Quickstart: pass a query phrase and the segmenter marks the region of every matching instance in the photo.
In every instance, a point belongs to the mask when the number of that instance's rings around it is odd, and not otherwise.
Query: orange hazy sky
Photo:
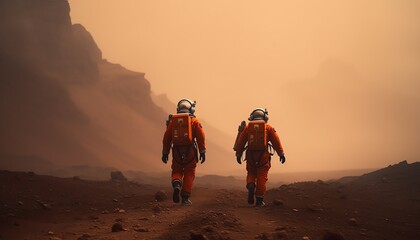
[[[253,107],[268,107],[271,123],[279,132],[290,161],[289,168],[295,170],[314,170],[375,167],[381,167],[405,158],[420,157],[413,147],[419,143],[417,138],[410,135],[397,153],[383,150],[397,143],[382,141],[383,136],[364,136],[359,150],[344,147],[359,141],[360,137],[347,134],[340,146],[331,136],[343,137],[336,131],[320,136],[322,147],[316,147],[332,154],[321,157],[315,163],[311,160],[315,154],[311,144],[316,144],[317,139],[312,136],[308,141],[304,131],[314,121],[322,117],[299,105],[294,106],[296,86],[303,83],[307,92],[313,86],[326,90],[325,95],[345,90],[338,86],[348,86],[352,90],[354,78],[360,81],[359,86],[367,83],[367,95],[376,96],[378,88],[391,103],[395,95],[412,99],[417,104],[420,85],[420,1],[412,0],[298,1],[200,0],[173,1],[169,0],[122,0],[70,0],[72,22],[83,24],[93,36],[103,53],[103,57],[112,62],[121,64],[129,69],[145,73],[155,94],[165,94],[174,102],[185,97],[197,100],[197,115],[233,137],[240,121],[246,119]],[[383,128],[390,129],[400,124],[413,124],[412,131],[418,131],[416,115],[407,122],[392,121]],[[336,160],[356,150],[365,154],[351,156],[352,162]],[[382,142],[371,151],[364,149],[366,142]],[[351,77],[341,75],[340,69],[351,69]],[[340,119],[346,119],[348,113],[336,112]],[[310,117],[306,122],[296,116]],[[318,150],[317,157],[324,153]],[[340,90],[334,89],[335,82]],[[333,98],[327,104],[334,104]],[[396,134],[404,134],[395,129]],[[307,126],[301,128],[298,123]],[[300,115],[299,111],[307,113]]]

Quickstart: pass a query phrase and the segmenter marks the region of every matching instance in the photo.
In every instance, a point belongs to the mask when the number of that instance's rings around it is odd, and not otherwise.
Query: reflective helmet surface
[[[252,121],[253,120],[263,120],[267,122],[268,120],[268,113],[267,109],[259,108],[257,108],[252,111],[248,120]]]
[[[195,101],[192,101],[188,99],[182,99],[178,102],[177,107],[177,113],[187,113],[194,114],[195,110]]]

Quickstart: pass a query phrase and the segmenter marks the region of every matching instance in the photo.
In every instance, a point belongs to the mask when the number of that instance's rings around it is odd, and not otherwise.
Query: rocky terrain
[[[78,178],[59,178],[39,175],[28,172],[0,172],[0,239],[77,239],[81,240],[90,239],[323,239],[394,239],[414,240],[420,238],[420,177],[420,164],[403,162],[359,177],[352,177],[330,182],[318,181],[287,184],[268,190],[266,198],[267,206],[263,208],[256,208],[246,203],[246,192],[240,189],[231,188],[195,186],[192,197],[193,206],[187,207],[172,203],[170,199],[171,189],[154,185],[143,185],[116,177],[109,181],[89,181]]]

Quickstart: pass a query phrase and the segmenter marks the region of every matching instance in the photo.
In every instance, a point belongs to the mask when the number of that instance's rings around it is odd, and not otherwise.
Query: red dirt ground
[[[357,178],[345,178],[340,181],[328,182],[304,182],[284,185],[268,191],[265,198],[267,206],[263,208],[256,208],[246,203],[246,192],[241,190],[199,187],[195,188],[192,196],[193,206],[187,207],[171,202],[171,189],[164,189],[169,195],[169,199],[158,203],[154,198],[154,194],[161,188],[150,185],[142,185],[130,182],[94,181],[81,180],[77,178],[60,178],[37,175],[32,173],[0,171],[0,240],[27,239],[81,239],[274,239],[323,239],[326,230],[342,235],[343,239],[394,239],[415,240],[420,239],[420,196],[419,163],[412,164],[399,164]],[[111,232],[112,225],[120,221],[125,231]]]

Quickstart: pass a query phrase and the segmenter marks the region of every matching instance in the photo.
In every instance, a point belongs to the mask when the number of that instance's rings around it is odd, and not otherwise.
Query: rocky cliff
[[[102,59],[102,54],[90,34],[80,24],[72,25],[69,14],[70,10],[68,2],[63,0],[44,0],[40,1],[20,0],[5,0],[0,3],[1,15],[0,33],[2,37],[0,41],[0,73],[1,77],[0,92],[1,131],[0,140],[0,167],[21,170],[43,170],[53,167],[73,165],[103,165],[121,168],[139,168],[145,170],[158,170],[161,137],[165,115],[150,99],[150,83],[144,78],[144,74],[130,71],[117,64],[112,64]]]
[[[0,3],[0,36],[0,59],[2,63],[0,67],[0,112],[1,116],[0,129],[0,168],[14,170],[30,170],[52,174],[51,169],[61,169],[60,174],[65,167],[82,165],[146,171],[169,171],[169,166],[160,163],[161,141],[168,112],[155,104],[151,97],[151,83],[145,79],[145,74],[131,71],[118,64],[114,64],[103,59],[102,54],[90,33],[80,24],[72,24],[69,13],[71,8],[66,0],[5,0]],[[220,172],[220,162],[230,155],[224,148],[210,140],[208,144],[210,155],[206,168],[210,172]]]

